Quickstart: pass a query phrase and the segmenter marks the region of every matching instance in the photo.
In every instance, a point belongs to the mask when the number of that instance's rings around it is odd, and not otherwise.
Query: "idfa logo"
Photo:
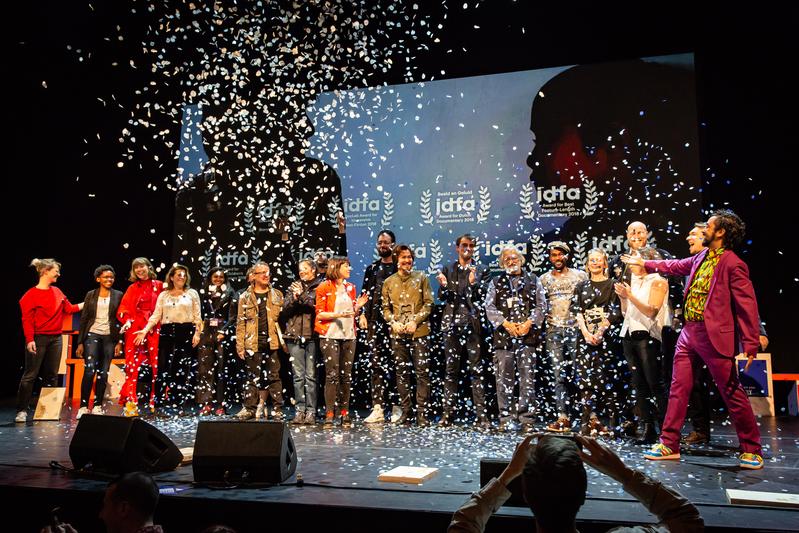
[[[537,187],[537,199],[539,203],[544,202],[550,202],[568,200],[579,200],[581,195],[581,188],[570,188],[565,185],[560,186],[554,186],[547,188]]]
[[[344,202],[344,209],[345,213],[355,212],[378,211],[381,209],[380,200],[376,199],[369,199],[368,196],[362,196],[364,197],[347,199]]]
[[[463,211],[475,211],[475,202],[473,198],[465,198],[461,196],[457,196],[455,197],[451,197],[441,201],[440,197],[436,199],[436,216],[440,215],[443,213],[453,213]]]
[[[247,266],[249,262],[248,259],[248,255],[245,253],[241,253],[233,251],[222,254],[217,254],[217,260],[218,264],[223,267],[242,266]]]
[[[498,257],[503,249],[510,247],[514,248],[525,257],[527,253],[527,242],[520,242],[516,243],[513,239],[506,241],[502,240],[497,243],[493,244],[489,241],[484,242],[481,246],[486,256],[491,256]]]
[[[414,253],[415,260],[427,258],[427,247],[424,243],[419,245],[411,243],[407,245]]]
[[[593,248],[600,248],[610,253],[617,253],[623,250],[626,240],[626,236],[622,235],[616,237],[608,236],[603,236],[603,238],[593,237]]]

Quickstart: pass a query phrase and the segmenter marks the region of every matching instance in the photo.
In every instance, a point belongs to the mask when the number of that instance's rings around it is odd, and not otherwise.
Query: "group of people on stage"
[[[675,459],[686,408],[700,367],[706,364],[738,430],[742,448],[755,467],[762,466],[757,425],[734,368],[733,355],[745,352],[751,361],[758,349],[759,315],[746,265],[732,252],[743,236],[744,223],[730,211],[718,211],[687,237],[693,246],[699,229],[705,249],[682,261],[665,260],[666,252],[647,246],[648,229],[639,221],[628,226],[628,253],[610,260],[603,248],[589,251],[584,271],[570,266],[570,246],[561,240],[548,243],[550,270],[540,277],[524,268],[525,257],[512,245],[500,251],[498,276],[474,260],[476,237],[466,233],[455,240],[457,259],[435,275],[443,307],[440,329],[445,358],[440,427],[456,421],[460,366],[465,357],[470,380],[474,420],[478,429],[492,428],[486,409],[483,345],[493,349],[500,431],[532,429],[537,416],[536,371],[538,358],[549,359],[557,415],[545,428],[550,431],[605,435],[623,431],[654,447],[649,459]],[[79,416],[87,412],[92,382],[97,375],[96,398],[102,399],[111,358],[124,347],[126,380],[119,397],[126,416],[138,416],[137,383],[144,362],[153,370],[148,408],[157,414],[189,413],[196,402],[202,415],[225,413],[222,371],[228,342],[243,363],[242,407],[238,419],[267,418],[270,397],[273,420],[285,419],[280,370],[280,349],[289,354],[292,367],[296,425],[317,422],[317,356],[324,362],[324,426],[351,426],[350,397],[358,327],[365,330],[370,373],[372,409],[365,424],[386,422],[388,377],[395,374],[400,412],[394,423],[431,424],[431,313],[434,301],[429,276],[414,268],[414,251],[383,229],[376,240],[378,259],[367,267],[360,296],[350,281],[351,267],[346,256],[300,260],[297,278],[284,293],[270,283],[270,265],[258,261],[247,271],[248,287],[236,294],[222,269],[213,269],[201,295],[192,288],[188,268],[175,263],[161,283],[147,258],[135,258],[130,270],[130,285],[124,295],[112,288],[116,272],[105,264],[94,272],[99,287],[87,294],[83,304],[74,305],[53,285],[61,271],[55,260],[34,260],[40,282],[20,299],[27,347],[25,370],[19,389],[17,421],[25,421],[34,378],[40,373],[46,384],[54,379],[59,357],[61,316],[83,309],[76,353],[86,359]],[[672,357],[674,373],[668,394],[666,381]],[[683,304],[676,298],[684,278],[686,287]],[[681,328],[675,352],[667,344]],[[412,398],[411,373],[416,381],[415,402]],[[102,413],[101,399],[91,412]],[[631,375],[632,392],[625,380]]]

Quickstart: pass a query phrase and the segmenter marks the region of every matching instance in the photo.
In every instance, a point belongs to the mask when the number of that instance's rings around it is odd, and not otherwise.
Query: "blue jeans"
[[[100,335],[89,332],[84,343],[84,373],[81,385],[81,392],[80,407],[87,407],[95,375],[97,375],[94,403],[95,406],[102,406],[106,388],[108,372],[114,353],[115,343],[110,335]]]
[[[571,374],[568,370],[574,359],[577,346],[577,337],[578,330],[575,328],[548,326],[546,330],[546,351],[551,359],[555,382],[554,384],[555,400],[559,415],[569,415],[569,408],[571,404],[568,400],[567,383],[571,381]]]
[[[290,359],[292,364],[295,405],[296,413],[306,411],[316,414],[317,398],[316,365],[316,357],[317,347],[316,340],[309,339],[302,342],[287,342]]]

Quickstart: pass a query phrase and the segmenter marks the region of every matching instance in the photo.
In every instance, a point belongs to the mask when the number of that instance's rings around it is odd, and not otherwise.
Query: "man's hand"
[[[623,254],[620,258],[622,262],[628,265],[635,265],[643,267],[645,262],[641,256],[636,254],[634,255]]]
[[[119,342],[115,344],[114,349],[114,358],[118,358],[122,352],[123,345]]]
[[[75,357],[80,358],[82,358],[84,353],[84,346],[83,344],[79,344],[76,348],[75,353]]]
[[[360,314],[358,324],[361,329],[366,330],[368,329],[368,322],[366,317],[365,314]]]
[[[472,285],[475,283],[476,279],[476,266],[473,265],[469,267],[469,271],[468,280],[469,284]]]
[[[129,320],[125,322],[125,323],[120,329],[120,334],[122,334],[126,332],[131,326],[133,321]]]
[[[409,334],[413,334],[416,330],[417,328],[417,324],[413,321],[409,322],[405,325],[405,332]]]
[[[529,333],[532,326],[532,321],[528,319],[528,320],[523,323],[519,324],[518,330],[519,334],[519,336],[525,336]]]
[[[759,335],[759,341],[761,352],[765,352],[769,344],[769,338],[763,335]]]
[[[528,459],[531,447],[531,441],[534,436],[530,435],[517,444],[513,455],[510,461],[499,477],[499,481],[507,488],[511,481],[520,475],[523,471]]]
[[[404,324],[401,323],[397,321],[393,321],[391,324],[392,331],[396,334],[400,334],[404,333],[405,329]]]
[[[578,454],[585,463],[615,480],[623,484],[632,475],[633,470],[627,467],[617,455],[610,449],[593,438],[580,436],[575,436],[576,441],[583,446],[583,450],[578,450]]]
[[[518,331],[518,327],[516,323],[511,322],[507,320],[505,320],[502,325],[508,332],[511,336],[516,337],[519,335]]]
[[[363,307],[368,301],[369,297],[368,293],[362,293],[356,300],[356,307],[359,309]]]
[[[34,341],[32,341],[28,343],[27,342],[26,347],[27,351],[35,354],[37,350],[36,345]]]
[[[755,359],[755,355],[742,353],[738,355],[741,356],[746,356],[747,358],[747,362],[743,370],[744,373],[747,373],[754,359]]]
[[[239,351],[237,351],[237,354],[240,359],[243,360],[245,359],[245,351],[243,350]]]
[[[195,331],[192,338],[192,346],[193,348],[197,346],[200,342],[200,333],[199,331]]]
[[[446,287],[448,283],[448,281],[446,277],[442,272],[439,272],[436,277],[436,278],[438,282],[442,287]]]

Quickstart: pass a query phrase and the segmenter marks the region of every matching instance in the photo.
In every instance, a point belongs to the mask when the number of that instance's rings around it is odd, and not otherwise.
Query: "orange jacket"
[[[319,318],[319,314],[323,312],[334,312],[336,304],[336,295],[337,289],[334,281],[326,279],[317,287],[316,294],[315,309],[316,313],[314,330],[321,335],[326,335],[330,324],[330,320],[323,320]],[[354,309],[356,298],[356,291],[354,285],[344,280],[345,290],[352,301],[353,309]],[[357,323],[354,315],[352,319],[357,331]]]

